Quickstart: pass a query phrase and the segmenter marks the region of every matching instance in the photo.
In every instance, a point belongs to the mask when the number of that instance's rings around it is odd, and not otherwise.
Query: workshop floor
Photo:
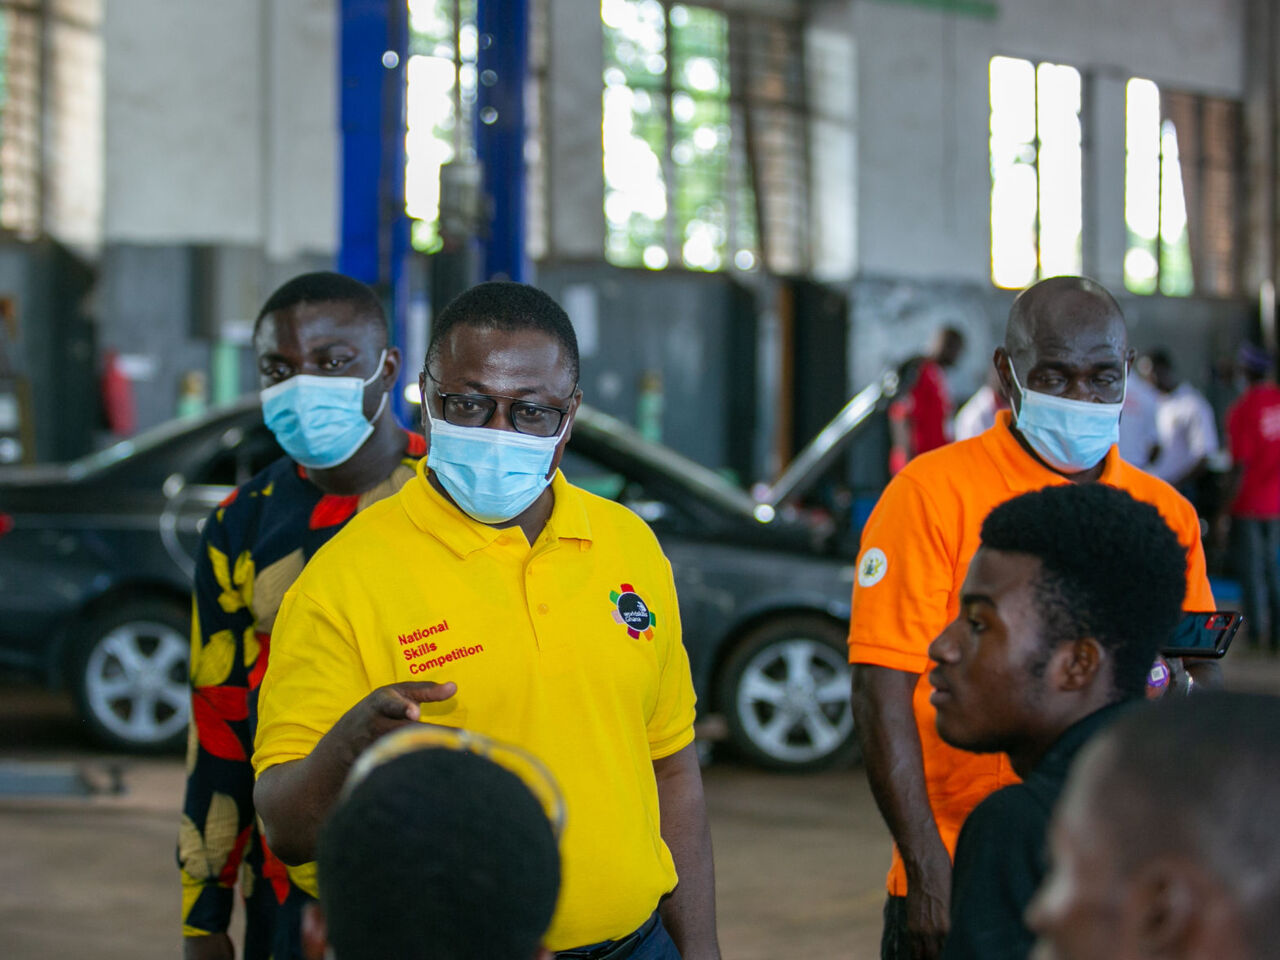
[[[147,759],[103,754],[86,744],[66,698],[10,682],[0,685],[0,773],[11,763],[35,764],[52,774],[76,770],[104,788],[118,774],[125,792],[82,797],[0,796],[0,940],[6,960],[51,960],[91,955],[97,960],[171,960],[178,955],[179,892],[173,854],[184,770],[179,758]],[[721,939],[726,960],[836,960],[872,960],[877,954],[888,840],[860,768],[807,776],[775,775],[717,762],[704,772],[715,846]],[[1226,659],[1229,686],[1280,693],[1280,660],[1240,650]]]

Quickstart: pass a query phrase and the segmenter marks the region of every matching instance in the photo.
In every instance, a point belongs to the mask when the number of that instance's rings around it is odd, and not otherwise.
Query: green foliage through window
[[[1156,83],[1135,77],[1127,84],[1125,213],[1127,240],[1124,268],[1125,284],[1130,291],[1141,294],[1190,295],[1194,289],[1191,249],[1177,133],[1172,119],[1162,118],[1161,97]]]
[[[730,85],[730,23],[727,15],[711,9],[659,0],[603,0],[601,7],[604,41],[603,133],[607,261],[620,265],[660,269],[674,262],[696,270],[717,270],[731,263],[740,269],[753,269],[758,259],[755,197],[748,178],[743,145],[735,134],[735,108]]]
[[[434,252],[442,246],[439,225],[441,166],[474,150],[468,123],[476,98],[476,0],[409,0],[410,30],[410,54],[406,69],[406,210],[411,220],[412,245],[422,252]]]

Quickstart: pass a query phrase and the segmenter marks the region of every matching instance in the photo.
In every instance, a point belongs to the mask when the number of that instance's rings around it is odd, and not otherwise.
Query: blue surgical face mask
[[[1064,473],[1078,473],[1096,466],[1119,439],[1119,423],[1127,388],[1127,376],[1121,401],[1117,403],[1098,403],[1058,397],[1027,390],[1021,387],[1011,361],[1009,368],[1021,399],[1015,421],[1019,432],[1035,452],[1049,465]]]
[[[364,412],[364,390],[381,376],[386,350],[379,355],[376,372],[370,378],[297,375],[261,391],[264,420],[288,456],[307,469],[331,469],[349,460],[373,433],[374,425],[387,403],[386,391],[372,419],[366,419]]]
[[[458,507],[475,520],[488,524],[510,520],[528,509],[548,485],[555,450],[571,419],[566,416],[558,434],[548,437],[539,437],[491,428],[458,426],[433,417],[427,410],[430,427],[428,466]]]

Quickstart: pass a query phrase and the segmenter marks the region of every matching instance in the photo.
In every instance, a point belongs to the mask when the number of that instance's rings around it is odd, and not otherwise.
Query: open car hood
[[[898,385],[896,373],[887,370],[880,378],[856,394],[837,414],[797,455],[774,482],[756,493],[759,503],[774,510],[807,492],[852,439],[869,421],[872,415],[896,394]]]

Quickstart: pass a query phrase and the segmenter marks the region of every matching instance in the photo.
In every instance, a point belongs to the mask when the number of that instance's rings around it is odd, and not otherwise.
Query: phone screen
[[[1218,658],[1224,656],[1231,641],[1243,622],[1243,617],[1239,613],[1228,611],[1212,612],[1191,612],[1184,615],[1162,652],[1165,656]]]

